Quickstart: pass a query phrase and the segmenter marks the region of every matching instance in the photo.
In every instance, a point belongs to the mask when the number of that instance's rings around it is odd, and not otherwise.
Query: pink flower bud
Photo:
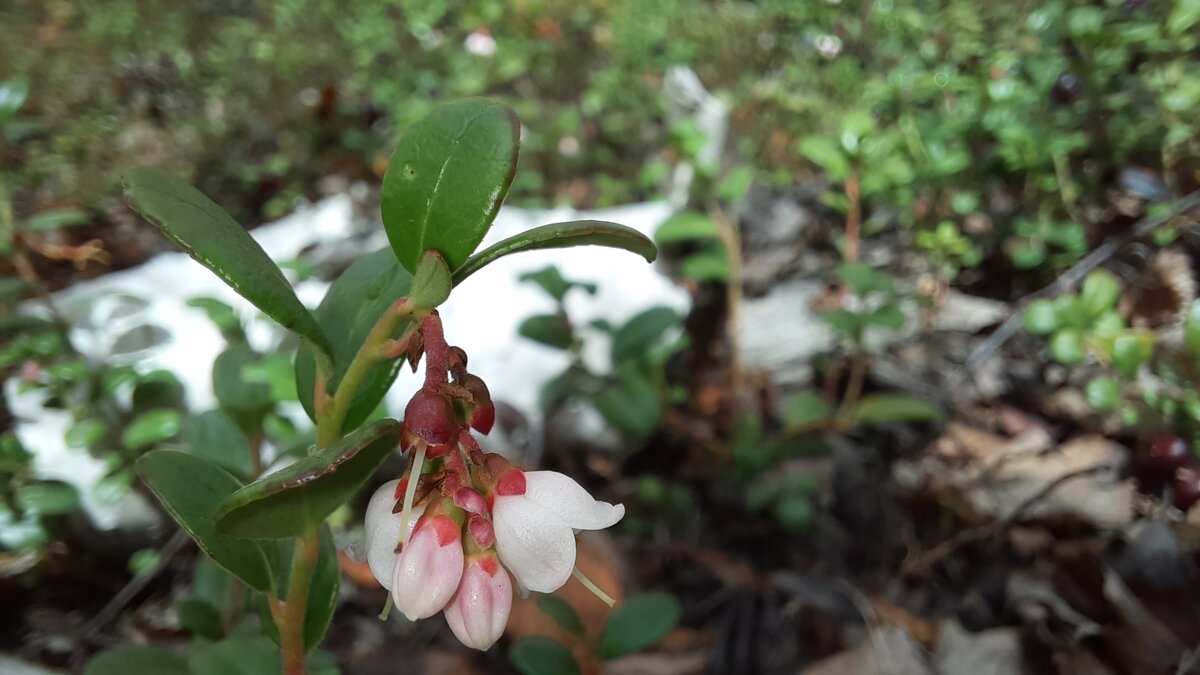
[[[422,389],[416,393],[406,406],[404,424],[405,430],[430,445],[445,445],[458,437],[458,426],[451,401],[445,396],[433,391]]]
[[[477,376],[468,374],[462,378],[462,386],[472,394],[471,407],[470,426],[486,436],[493,427],[495,419],[495,407],[491,399],[489,390],[485,382]]]
[[[480,493],[469,487],[461,487],[454,492],[453,499],[455,505],[467,512],[473,514],[482,514],[486,513],[488,509],[486,501]]]
[[[509,576],[492,551],[468,559],[458,590],[444,611],[447,622],[454,634],[465,646],[486,651],[503,635],[512,606],[512,588]]]
[[[464,554],[461,542],[461,526],[445,514],[427,515],[421,517],[408,541],[397,558],[393,572],[392,595],[396,606],[410,621],[426,618],[442,610],[454,594],[463,575]]]

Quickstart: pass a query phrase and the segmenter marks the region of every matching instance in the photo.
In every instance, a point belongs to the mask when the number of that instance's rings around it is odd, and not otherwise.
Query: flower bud
[[[509,575],[499,563],[494,552],[489,551],[468,559],[457,592],[445,608],[444,613],[448,624],[454,634],[465,646],[486,651],[503,635],[512,606],[512,587]]]
[[[491,399],[489,390],[485,382],[476,375],[466,374],[460,384],[471,393],[472,399],[471,406],[470,426],[482,434],[487,435],[493,427],[495,419],[495,407]]]
[[[415,394],[408,404],[405,411],[404,426],[405,430],[430,445],[441,445],[449,443],[457,437],[458,426],[450,400],[445,396],[433,391],[422,389]]]
[[[422,515],[422,517],[396,560],[391,591],[396,606],[410,621],[426,618],[442,610],[458,588],[463,572],[464,554],[461,542],[461,526],[446,514]]]

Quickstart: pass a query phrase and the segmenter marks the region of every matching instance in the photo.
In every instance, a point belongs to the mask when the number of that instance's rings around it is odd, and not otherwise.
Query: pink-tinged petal
[[[465,646],[484,651],[490,648],[503,634],[510,614],[512,603],[512,588],[509,576],[492,555],[468,561],[457,592],[444,611],[447,622],[454,634]]]
[[[625,512],[624,506],[595,500],[585,489],[568,476],[557,472],[547,471],[525,471],[526,489],[525,497],[552,512],[568,526],[577,530],[596,530],[610,527],[620,521]]]
[[[501,560],[523,587],[535,591],[548,593],[558,589],[569,579],[575,563],[576,547],[573,531],[551,512],[522,496],[496,497],[493,509],[493,526],[496,538],[495,546]]]
[[[444,515],[421,521],[395,562],[391,592],[397,609],[412,621],[429,617],[442,610],[453,596],[460,582],[463,573],[464,555],[456,524]]]
[[[372,573],[385,589],[391,591],[394,566],[397,555],[396,550],[400,539],[402,518],[400,513],[392,513],[396,504],[395,491],[401,481],[397,479],[384,484],[373,494],[367,509],[364,523],[366,560]],[[409,534],[424,511],[424,505],[415,506],[409,520]]]

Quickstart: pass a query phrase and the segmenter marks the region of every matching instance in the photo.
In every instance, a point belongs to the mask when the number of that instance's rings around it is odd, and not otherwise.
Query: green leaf
[[[533,228],[497,243],[472,256],[454,274],[454,282],[456,286],[468,277],[500,257],[526,251],[565,248],[588,245],[594,245],[626,250],[640,255],[648,262],[653,262],[657,256],[657,249],[649,239],[634,229],[611,222],[588,220],[563,222]]]
[[[1167,33],[1173,36],[1178,36],[1182,35],[1193,26],[1200,22],[1200,0],[1175,0],[1173,8],[1166,21]]]
[[[480,99],[470,99],[439,106],[414,125],[400,138],[383,181],[381,207],[385,230],[396,257],[408,271],[414,272],[422,252],[431,248],[440,251],[452,271],[464,264],[486,234],[515,174],[518,146],[519,123],[514,112],[503,105]]]
[[[250,477],[252,467],[250,455],[251,447],[248,439],[243,431],[229,415],[220,410],[212,410],[190,416],[183,422],[182,433],[184,442],[194,454],[222,467],[239,477]]]
[[[810,389],[798,392],[787,399],[783,405],[782,416],[784,427],[791,432],[805,429],[820,421],[828,419],[832,413],[832,409],[824,397],[819,392]]]
[[[447,300],[452,289],[452,280],[450,271],[440,253],[434,250],[430,250],[422,254],[411,283],[411,299],[414,307],[421,309],[434,309]]]
[[[210,321],[226,336],[241,336],[243,331],[241,321],[233,307],[217,299],[208,297],[198,297],[187,300],[186,305],[204,311]]]
[[[1187,348],[1195,358],[1200,358],[1200,300],[1194,302],[1188,312],[1184,328],[1184,340]]]
[[[718,245],[687,256],[680,265],[680,271],[684,277],[700,282],[724,282],[729,280],[731,272],[729,261],[723,246]]]
[[[187,453],[165,450],[154,450],[140,457],[136,463],[137,471],[174,519],[189,533],[213,560],[255,589],[265,591],[272,587],[272,576],[264,550],[257,542],[243,541],[218,534],[215,527],[217,506],[241,487],[241,482],[216,465]]]
[[[777,520],[786,532],[793,534],[802,534],[809,531],[815,516],[815,509],[809,496],[800,494],[790,494],[782,497],[774,504],[774,514]]]
[[[860,338],[865,326],[864,318],[860,315],[845,309],[838,309],[820,315],[820,319],[826,323],[834,330],[856,341]]]
[[[166,408],[147,411],[134,419],[123,431],[121,437],[122,446],[130,450],[138,450],[152,446],[172,438],[179,433],[183,419],[177,410]]]
[[[538,605],[541,610],[552,618],[563,628],[578,635],[584,635],[584,627],[576,613],[569,603],[555,596],[549,595],[540,595],[537,600]]]
[[[518,328],[518,334],[522,336],[551,347],[565,350],[570,348],[574,340],[574,333],[568,320],[560,314],[533,315],[522,321]]]
[[[390,249],[382,249],[356,260],[331,286],[314,314],[329,338],[333,349],[333,372],[327,385],[328,391],[334,391],[340,383],[345,371],[375,325],[392,304],[410,292],[411,276],[396,260]],[[397,359],[376,364],[363,379],[348,409],[343,429],[354,429],[373,412],[395,380],[404,359]],[[297,394],[310,418],[314,418],[313,396],[315,384],[316,364],[312,349],[302,346],[296,355],[295,374]],[[391,337],[397,337],[407,329],[409,322],[403,322]]]
[[[1127,378],[1133,378],[1142,364],[1146,363],[1152,355],[1155,342],[1155,336],[1153,332],[1148,330],[1139,330],[1135,331],[1129,331],[1119,336],[1114,340],[1112,348],[1112,364],[1117,371]]]
[[[690,240],[703,239],[715,239],[718,235],[716,224],[713,220],[704,214],[693,211],[682,211],[671,216],[658,227],[654,236],[654,240],[659,246],[663,246]]]
[[[29,91],[28,81],[22,78],[14,78],[0,82],[0,125],[5,122],[19,111],[27,99]]]
[[[1082,332],[1076,329],[1064,328],[1055,332],[1050,343],[1051,354],[1055,360],[1065,365],[1073,365],[1082,362],[1086,354],[1085,342]]]
[[[65,482],[57,481],[46,481],[21,485],[16,491],[15,497],[17,505],[23,509],[37,512],[40,515],[53,515],[66,513],[75,509],[79,503],[79,496],[75,488]]]
[[[87,418],[77,422],[68,429],[64,438],[67,446],[72,448],[89,449],[101,441],[107,433],[107,426],[102,420],[95,418]]]
[[[866,424],[884,422],[926,422],[939,420],[942,416],[938,408],[927,402],[907,395],[894,393],[879,393],[864,396],[850,413],[850,417],[857,422]]]
[[[1109,412],[1116,410],[1120,403],[1120,392],[1119,385],[1115,379],[1105,376],[1100,376],[1092,379],[1088,384],[1085,392],[1088,403],[1094,408],[1100,411]]]
[[[188,660],[188,665],[191,675],[263,675],[282,672],[282,664],[280,651],[268,637],[260,633],[233,635],[216,643],[204,644],[194,644]]]
[[[392,419],[382,419],[363,426],[334,445],[319,451],[240,489],[222,502],[216,514],[220,532],[231,536],[247,538],[282,538],[296,536],[323,522],[326,517],[349,500],[375,470],[399,444],[401,423]]]
[[[597,290],[597,284],[572,281],[565,279],[557,267],[552,264],[539,270],[522,274],[519,280],[533,282],[543,289],[550,297],[559,302],[563,301],[567,292],[574,288],[581,288],[589,294],[595,294]]]
[[[260,361],[261,356],[246,344],[235,344],[226,348],[214,361],[212,371],[213,389],[217,401],[225,408],[242,413],[263,413],[274,406],[270,384],[247,378],[247,369]]]
[[[845,180],[849,175],[851,167],[849,161],[835,142],[828,138],[815,136],[806,138],[801,141],[799,149],[801,154],[806,158],[824,169],[830,180],[835,181]]]
[[[1080,295],[1080,300],[1087,315],[1094,318],[1113,308],[1120,295],[1121,289],[1120,282],[1112,273],[1102,269],[1098,269],[1089,273],[1084,280]]]
[[[89,224],[91,220],[87,213],[78,209],[54,209],[40,212],[22,223],[20,229],[31,231],[48,231]]]
[[[636,441],[649,437],[655,430],[662,415],[663,402],[661,397],[651,381],[634,367],[622,367],[617,374],[617,382],[611,384],[592,397],[592,403],[610,425],[628,439]]]
[[[907,322],[907,318],[897,303],[892,302],[879,307],[862,318],[867,325],[877,326],[891,330],[899,330],[903,328]]]
[[[161,563],[162,557],[161,553],[156,549],[151,549],[141,549],[131,554],[127,562],[127,568],[132,575],[139,576],[150,574]]]
[[[653,592],[630,597],[620,604],[611,614],[600,638],[598,654],[602,659],[611,659],[640,651],[658,641],[677,625],[681,614],[679,603],[671,594],[663,592]]]
[[[100,653],[91,660],[84,669],[84,675],[128,675],[143,674],[164,675],[197,675],[188,670],[187,660],[164,648],[149,646],[120,645]]]
[[[329,342],[313,317],[298,299],[283,274],[248,232],[215,203],[194,187],[166,173],[153,169],[134,169],[123,176],[126,200],[132,207],[162,230],[164,234],[268,316],[286,328],[295,332],[326,352],[330,350]]]
[[[664,333],[681,325],[681,318],[675,310],[667,307],[655,307],[646,310],[632,317],[613,334],[611,354],[613,364],[618,364],[628,359],[644,355],[646,351],[663,339]]]
[[[557,641],[543,637],[524,638],[513,644],[509,652],[509,658],[514,667],[523,675],[581,675],[580,668],[569,650]]]
[[[861,262],[839,264],[836,273],[837,277],[858,296],[865,296],[873,292],[891,292],[893,288],[893,282],[890,275],[878,271],[868,264]]]
[[[1054,332],[1058,327],[1058,318],[1055,306],[1051,300],[1039,299],[1032,302],[1023,313],[1023,324],[1026,331],[1034,335],[1048,335]]]
[[[220,612],[211,604],[205,601],[193,598],[188,598],[178,602],[175,607],[181,626],[194,635],[213,640],[220,638],[223,632]]]

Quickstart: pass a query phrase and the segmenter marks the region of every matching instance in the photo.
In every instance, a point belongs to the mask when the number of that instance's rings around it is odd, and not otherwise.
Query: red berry
[[[1176,470],[1173,485],[1173,494],[1175,506],[1185,512],[1195,503],[1200,500],[1200,470],[1189,467],[1183,467]]]
[[[1173,474],[1176,470],[1189,464],[1193,458],[1192,450],[1187,442],[1177,435],[1164,433],[1156,436],[1151,439],[1145,458],[1148,469],[1167,475]]]
[[[415,394],[406,407],[404,423],[407,431],[431,445],[444,445],[456,439],[458,432],[458,425],[451,402],[447,397],[436,392],[423,389]]]
[[[1056,103],[1063,104],[1068,104],[1077,100],[1082,92],[1082,82],[1078,76],[1070,72],[1064,72],[1058,76],[1051,89],[1051,97]]]

